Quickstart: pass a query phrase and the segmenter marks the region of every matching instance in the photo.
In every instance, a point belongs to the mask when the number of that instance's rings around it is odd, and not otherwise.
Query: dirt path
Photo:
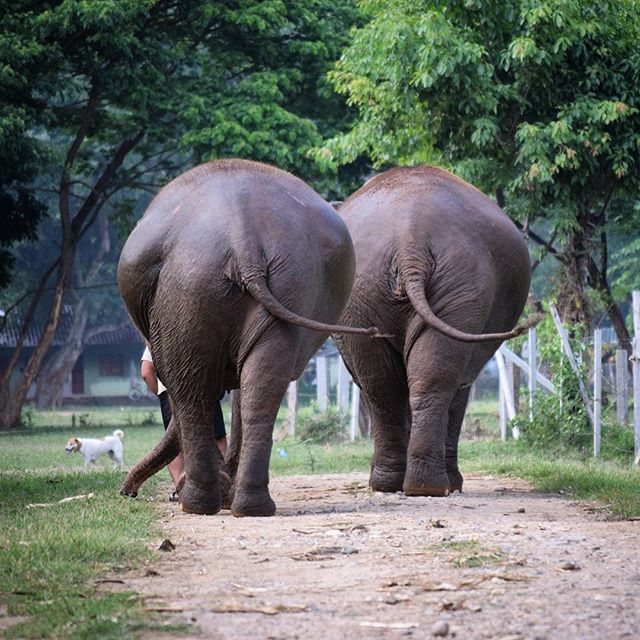
[[[278,515],[264,519],[235,519],[226,512],[208,518],[181,514],[175,505],[168,504],[164,531],[176,548],[143,575],[127,575],[123,587],[145,594],[149,607],[173,609],[178,619],[194,624],[190,638],[308,640],[454,637],[462,639],[556,640],[640,638],[640,522],[607,522],[597,509],[559,497],[535,493],[524,482],[468,475],[464,493],[440,499],[370,493],[365,474],[343,475],[279,477],[271,481],[272,494],[278,506]]]

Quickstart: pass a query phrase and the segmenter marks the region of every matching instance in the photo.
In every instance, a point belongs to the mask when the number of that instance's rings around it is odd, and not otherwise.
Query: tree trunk
[[[37,408],[42,409],[54,407],[60,405],[63,397],[65,381],[73,369],[84,348],[84,338],[88,319],[88,315],[86,302],[83,298],[74,308],[72,324],[66,341],[45,364],[41,369],[36,381],[36,392],[34,400]]]
[[[26,400],[27,394],[54,339],[61,315],[64,296],[69,278],[74,257],[75,247],[69,240],[63,243],[61,257],[55,289],[47,323],[40,339],[30,356],[21,377],[14,390],[10,392],[7,378],[3,385],[2,395],[0,399],[0,430],[8,430],[19,424],[22,408]]]
[[[586,291],[588,285],[590,257],[589,252],[591,237],[583,221],[584,215],[579,215],[580,230],[573,232],[570,236],[561,261],[563,266],[563,280],[557,292],[557,306],[561,319],[571,325],[581,324],[588,326],[592,317],[591,311]]]

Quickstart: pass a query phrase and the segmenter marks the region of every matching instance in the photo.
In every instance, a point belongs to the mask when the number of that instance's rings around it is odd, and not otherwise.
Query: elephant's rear
[[[473,333],[505,332],[512,328],[523,309],[529,289],[530,273],[528,250],[520,232],[501,210],[481,192],[448,172],[429,166],[392,169],[373,179],[347,200],[340,211],[348,226],[356,248],[357,274],[349,310],[358,305],[358,297],[366,299],[370,308],[373,296],[379,308],[388,310],[386,321],[376,319],[387,333],[398,333],[408,328],[401,322],[408,317],[397,313],[397,305],[406,300],[408,283],[414,281],[419,282],[435,314]],[[475,299],[473,315],[464,309],[471,299]]]
[[[217,362],[224,361],[224,370],[238,369],[256,341],[277,319],[260,304],[260,292],[266,293],[290,313],[324,323],[334,323],[339,317],[350,294],[355,268],[353,245],[345,225],[332,208],[309,187],[292,175],[269,166],[246,161],[218,161],[194,168],[167,185],[154,200],[124,246],[119,267],[119,285],[129,312],[142,333],[155,344],[170,330],[176,336],[178,324],[188,323],[194,342],[198,327],[208,327],[198,346],[199,350],[213,351]],[[310,356],[309,350],[325,337],[319,333],[310,338],[309,329],[301,329],[306,347],[300,357],[301,361]],[[172,340],[172,349],[182,348],[176,340]],[[159,353],[159,367],[164,355]]]
[[[163,241],[166,236],[167,230],[150,219],[142,219],[131,233],[124,246],[118,264],[117,277],[119,290],[129,313],[132,319],[144,337],[148,340],[150,331],[149,320],[149,311],[152,306],[163,258]]]

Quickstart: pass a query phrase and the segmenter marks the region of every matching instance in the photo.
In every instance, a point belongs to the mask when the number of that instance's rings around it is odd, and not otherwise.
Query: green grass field
[[[82,457],[63,450],[70,436],[101,437],[120,427],[125,433],[125,464],[128,469],[155,444],[162,434],[159,411],[153,407],[83,408],[30,414],[30,429],[0,434],[0,600],[10,616],[25,616],[25,620],[3,631],[6,638],[134,638],[166,630],[163,619],[143,611],[143,603],[134,593],[95,595],[98,579],[150,563],[160,553],[152,549],[162,538],[159,522],[160,507],[172,487],[166,470],[147,481],[137,501],[123,498],[117,494],[126,471],[112,471],[108,457],[91,470],[84,470]],[[460,450],[461,471],[523,477],[541,490],[565,493],[577,498],[600,501],[614,517],[640,517],[640,471],[627,460],[593,461],[573,455],[528,450],[520,443],[498,441],[496,408],[492,402],[476,402],[469,409]],[[270,473],[280,475],[367,471],[372,453],[372,440],[318,444],[283,436],[284,426],[276,426]],[[81,498],[58,502],[77,495]]]

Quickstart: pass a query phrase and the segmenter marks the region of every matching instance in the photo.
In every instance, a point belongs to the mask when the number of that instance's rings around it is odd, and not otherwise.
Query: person
[[[141,357],[141,375],[149,390],[157,396],[159,400],[164,428],[166,431],[172,417],[169,396],[166,388],[158,377],[154,366],[151,351],[147,345]],[[218,399],[214,412],[214,438],[223,457],[227,448],[227,440],[223,414],[220,401],[224,396],[224,391]],[[184,462],[182,452],[168,464],[168,470],[175,488],[184,469]],[[170,497],[170,501],[178,501],[178,496],[174,489]]]

